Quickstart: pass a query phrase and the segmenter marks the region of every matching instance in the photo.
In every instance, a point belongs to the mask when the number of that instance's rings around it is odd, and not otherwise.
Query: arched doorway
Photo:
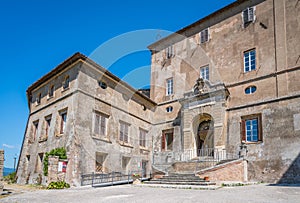
[[[196,142],[197,156],[209,156],[213,155],[214,141],[213,131],[214,133],[213,125],[214,127],[213,122],[211,117],[206,116],[206,118],[202,118],[199,123],[196,135]]]

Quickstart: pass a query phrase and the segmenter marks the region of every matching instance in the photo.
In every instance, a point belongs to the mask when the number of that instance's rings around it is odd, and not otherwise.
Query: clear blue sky
[[[174,32],[196,21],[234,1],[235,0],[220,0],[206,1],[194,0],[176,1],[156,0],[146,1],[130,0],[126,1],[116,0],[87,0],[83,1],[75,0],[25,0],[2,0],[0,7],[0,46],[1,72],[2,78],[0,82],[0,106],[1,110],[0,125],[0,149],[5,149],[5,167],[13,167],[13,159],[15,154],[19,156],[28,116],[28,109],[25,91],[27,87],[67,58],[76,52],[81,52],[89,57],[99,46],[103,48],[104,43],[122,34],[138,30],[150,29]],[[140,51],[135,52],[115,61],[104,62],[108,55],[103,58],[99,57],[99,64],[106,65],[109,70],[137,88],[149,83],[149,72],[143,73],[147,78],[138,81],[135,76],[148,69],[138,69],[142,67],[150,67],[150,55],[144,48]],[[115,43],[110,43],[111,53],[129,45],[125,36],[124,44],[120,40]],[[153,42],[159,33],[155,30],[145,42]],[[125,75],[134,69],[133,74]]]

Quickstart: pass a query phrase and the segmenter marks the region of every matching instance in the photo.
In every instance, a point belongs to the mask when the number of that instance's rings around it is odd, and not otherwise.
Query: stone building
[[[246,160],[244,180],[300,183],[300,156],[300,86],[298,78],[300,74],[300,2],[296,0],[239,0],[204,18],[149,46],[152,56],[150,98],[144,95],[150,93],[146,90],[137,91],[127,84],[88,58],[78,53],[68,59],[28,88],[27,93],[30,112],[19,161],[17,174],[19,183],[32,183],[42,172],[42,165],[44,154],[57,147],[66,147],[68,162],[66,173],[66,181],[79,186],[80,175],[85,173],[119,171],[124,173],[136,170],[154,171],[163,173],[174,172],[197,172],[200,158],[205,157],[205,164],[208,157],[226,159],[231,154],[233,159],[242,157]]]
[[[197,157],[203,148],[207,147],[234,153],[242,148],[247,150],[248,172],[248,179],[269,182],[300,182],[299,164],[300,140],[300,84],[298,79],[300,72],[300,2],[296,0],[256,0],[248,1],[240,0],[200,20],[149,46],[152,53],[151,87],[151,97],[158,105],[155,118],[157,123],[163,123],[155,127],[154,150],[159,152],[160,157],[170,155],[161,136],[169,143],[173,142],[172,151],[177,153],[170,154],[176,160],[185,161],[181,159]],[[157,112],[165,112],[165,117],[157,117]],[[165,131],[165,135],[160,134]]]
[[[43,175],[43,159],[46,153],[53,149],[64,147],[67,152],[68,163],[65,177],[67,181],[75,185],[79,185],[81,174],[96,172],[109,172],[116,171],[126,173],[143,169],[150,172],[152,144],[150,139],[152,128],[150,120],[153,115],[156,104],[146,96],[136,91],[124,82],[81,54],[77,53],[68,59],[28,88],[27,92],[30,114],[25,135],[17,173],[19,183],[34,183],[42,174],[44,184],[47,180]]]

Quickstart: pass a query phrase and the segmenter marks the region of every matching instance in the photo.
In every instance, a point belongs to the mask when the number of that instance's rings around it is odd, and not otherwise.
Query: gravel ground
[[[34,190],[18,189],[10,188],[14,192],[10,195],[0,199],[0,202],[28,202],[32,203],[37,202],[53,202],[57,203],[74,202],[136,202],[153,202],[157,203],[164,202],[169,202],[173,203],[178,202],[182,203],[183,202],[199,202],[203,203],[208,202],[226,202],[230,203],[241,202],[264,202],[269,203],[277,202],[300,203],[300,186],[270,186],[264,184],[235,187],[226,187],[215,190],[202,190],[180,189],[168,189],[158,188],[142,187],[131,185],[126,185],[101,188],[81,187],[62,190]]]

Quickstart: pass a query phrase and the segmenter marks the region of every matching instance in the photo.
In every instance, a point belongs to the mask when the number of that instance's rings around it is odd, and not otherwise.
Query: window
[[[99,81],[98,84],[102,89],[106,89],[107,88],[107,84],[105,82],[101,81]]]
[[[107,133],[106,132],[107,120],[108,116],[98,112],[95,112],[94,121],[95,121],[94,124],[94,134],[104,136],[106,136]]]
[[[206,29],[201,31],[200,34],[200,40],[201,44],[207,42],[208,42],[209,38],[209,29],[208,28]]]
[[[120,130],[119,139],[121,142],[128,143],[128,134],[129,124],[122,122],[120,122]]]
[[[60,134],[64,134],[65,132],[67,117],[67,111],[64,111],[60,113]]]
[[[30,142],[34,142],[37,136],[38,128],[39,121],[34,121],[33,124],[33,129],[31,137]]]
[[[204,79],[205,80],[209,80],[209,66],[204,66],[206,67],[201,67],[200,70],[200,78]]]
[[[250,7],[246,9],[243,12],[243,19],[244,27],[247,27],[250,23],[254,22],[255,18],[254,12],[254,8],[252,7]]]
[[[166,52],[167,58],[170,58],[174,56],[174,50],[172,45],[170,46],[166,49],[167,54]]]
[[[140,129],[140,146],[142,147],[146,147],[146,139],[147,131],[146,131],[142,129]]]
[[[38,173],[42,172],[43,161],[44,153],[38,153],[36,165],[35,172]]]
[[[167,78],[166,87],[166,95],[168,96],[173,94],[174,93],[173,90],[173,78],[169,78],[168,80]]]
[[[43,137],[40,137],[40,141],[46,141],[48,137],[50,129],[51,121],[51,115],[50,115],[46,117],[45,118],[45,122],[44,126],[45,125]]]
[[[38,106],[41,102],[41,93],[39,93],[36,98],[36,103]]]
[[[168,113],[173,111],[173,107],[171,106],[170,106],[166,108],[166,112],[168,112]]]
[[[257,89],[256,86],[249,86],[251,87],[247,87],[245,90],[245,94],[254,94],[252,93],[256,92]]]
[[[262,129],[261,118],[261,114],[256,114],[258,115],[253,115],[242,117],[241,128],[241,132],[242,142],[255,142],[262,141]]]
[[[96,166],[95,171],[98,172],[106,172],[104,165],[105,164],[105,160],[107,156],[107,153],[96,152]]]
[[[256,50],[254,49],[246,52],[244,52],[244,71],[245,73],[248,72],[255,70],[256,70]]]
[[[128,171],[128,166],[131,159],[132,158],[128,157],[122,156],[122,166],[123,172],[127,173]]]
[[[173,149],[173,130],[166,130],[162,132],[162,137],[161,150],[164,151],[169,151]]]
[[[54,85],[51,85],[49,89],[48,96],[48,98],[52,98],[54,94]]]
[[[68,88],[69,88],[70,79],[69,76],[66,76],[63,84],[63,88],[64,90]]]

